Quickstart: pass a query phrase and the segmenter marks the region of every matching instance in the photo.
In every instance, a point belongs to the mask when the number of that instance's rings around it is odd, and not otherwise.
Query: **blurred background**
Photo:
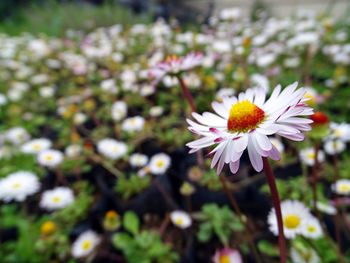
[[[311,10],[320,13],[328,13],[340,19],[346,18],[350,11],[350,0],[0,0],[0,31],[8,34],[15,35],[25,32],[36,33],[42,33],[55,36],[61,36],[67,29],[88,30],[101,26],[109,26],[117,23],[130,24],[149,22],[161,17],[167,20],[171,18],[176,18],[183,24],[202,23],[207,23],[209,18],[220,10],[227,7],[238,7],[242,9],[243,13],[254,18],[258,14],[281,16],[289,15],[294,13],[298,10]]]

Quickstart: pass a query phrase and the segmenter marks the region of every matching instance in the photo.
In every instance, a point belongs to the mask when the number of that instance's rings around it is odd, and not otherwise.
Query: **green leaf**
[[[124,228],[134,235],[137,235],[139,231],[139,227],[140,223],[138,218],[136,214],[133,212],[129,211],[125,213],[123,220],[123,224]]]
[[[263,240],[258,243],[258,249],[263,253],[267,255],[272,257],[280,255],[277,247],[268,242],[264,240]]]
[[[118,234],[114,234],[112,238],[112,241],[115,247],[116,247],[123,250],[128,248],[133,241],[132,237],[130,237],[130,235],[126,233],[116,233]]]

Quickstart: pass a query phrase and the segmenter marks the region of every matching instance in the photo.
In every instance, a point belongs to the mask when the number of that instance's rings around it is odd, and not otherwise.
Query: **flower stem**
[[[246,233],[248,238],[248,241],[253,253],[256,262],[259,263],[261,262],[259,254],[253,240],[253,237],[252,232],[250,228],[249,222],[246,221],[234,197],[232,193],[229,189],[227,185],[226,179],[223,175],[219,175],[221,183],[223,187],[225,193],[229,200],[230,204],[238,216],[241,223],[241,224],[245,226]]]
[[[273,203],[276,213],[278,229],[278,239],[280,254],[280,261],[281,263],[285,263],[286,261],[287,255],[286,244],[284,235],[283,224],[281,209],[280,204],[280,200],[278,192],[276,185],[275,178],[271,167],[266,157],[263,157],[263,165],[266,177],[269,185]]]
[[[318,143],[316,143],[314,147],[314,154],[315,152],[314,160],[314,164],[312,168],[311,180],[312,184],[313,200],[313,204],[314,210],[318,218],[319,218],[319,215],[317,207],[317,191],[318,173],[318,169],[319,165],[318,160],[319,149],[320,147]]]
[[[187,86],[181,77],[182,76],[177,76],[177,78],[180,84],[183,94],[188,102],[191,108],[192,113],[193,112],[196,112],[196,107],[192,96]]]

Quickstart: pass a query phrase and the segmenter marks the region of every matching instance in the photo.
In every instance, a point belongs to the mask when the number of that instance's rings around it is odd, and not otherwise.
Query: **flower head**
[[[192,52],[183,57],[179,57],[175,55],[169,56],[162,62],[161,62],[156,65],[151,69],[150,68],[149,74],[151,78],[155,79],[156,82],[160,81],[164,76],[169,75],[175,75],[180,74],[185,71],[187,71],[195,67],[199,66],[202,62],[203,55],[200,53],[194,53]]]
[[[302,203],[298,201],[287,200],[281,203],[282,218],[283,222],[284,230],[285,237],[291,239],[295,238],[297,234],[302,234],[304,227],[308,219],[312,216],[308,208]],[[268,222],[271,232],[278,236],[278,228],[275,209],[272,209],[269,214],[268,218]]]
[[[42,195],[40,203],[40,207],[44,208],[44,209],[52,211],[53,210],[61,209],[66,207],[74,202],[74,196],[73,192],[70,188],[64,187],[57,187],[54,189],[45,191]]]
[[[263,167],[262,157],[270,157],[275,160],[280,159],[280,153],[267,136],[275,134],[296,141],[300,141],[304,139],[303,132],[311,129],[310,124],[312,120],[299,117],[313,114],[312,109],[305,104],[306,99],[303,98],[305,91],[303,88],[297,90],[297,82],[281,91],[281,87],[277,86],[267,101],[265,93],[262,89],[249,89],[245,92],[241,93],[236,97],[224,97],[222,103],[217,102],[213,102],[212,106],[216,114],[206,112],[201,115],[197,113],[192,114],[197,122],[191,120],[187,120],[190,126],[189,130],[201,136],[201,138],[187,144],[191,149],[191,153],[195,152],[203,148],[215,145],[217,146],[209,153],[213,155],[211,166],[217,165],[217,173],[219,174],[225,164],[229,164],[230,169],[232,173],[236,173],[239,167],[240,159],[245,149],[248,149],[248,154],[251,162],[255,170],[259,172]]]
[[[41,139],[34,139],[22,145],[21,150],[21,151],[25,153],[36,154],[44,150],[46,150],[50,148],[52,144],[50,140],[43,138],[39,138]]]
[[[112,160],[117,160],[119,159],[127,153],[127,146],[125,143],[117,141],[113,139],[106,138],[98,142],[97,147],[98,152],[104,156]]]
[[[63,160],[63,153],[57,150],[48,149],[40,152],[37,157],[38,163],[43,166],[49,167],[50,168],[54,168],[61,164]]]
[[[239,251],[229,248],[225,248],[218,250],[217,249],[213,258],[213,262],[216,263],[242,263],[243,261],[243,260]]]
[[[163,153],[160,153],[155,155],[151,158],[148,166],[151,173],[157,175],[159,175],[164,174],[169,167],[171,163],[171,159],[170,158],[167,154]]]
[[[88,230],[80,235],[73,244],[72,247],[71,254],[72,252],[73,257],[77,258],[84,257],[90,254],[96,247],[100,242],[100,239],[96,233],[90,230]]]
[[[172,223],[176,226],[182,229],[184,229],[190,227],[192,224],[192,220],[188,213],[187,213],[183,211],[178,210],[176,211],[171,212],[170,217]]]
[[[40,187],[40,183],[36,175],[30,172],[24,171],[20,171],[11,174],[4,178],[0,180],[0,200],[7,202],[14,200],[20,202],[25,200],[29,196],[34,194],[38,192]]]
[[[301,162],[307,165],[308,166],[313,166],[315,161],[315,149],[313,148],[307,148],[300,150],[299,155]],[[318,155],[317,156],[318,162],[322,162],[325,160],[325,156],[323,151],[318,151]]]
[[[348,179],[341,179],[334,182],[336,183],[332,185],[332,189],[336,194],[343,195],[350,195],[350,180]]]

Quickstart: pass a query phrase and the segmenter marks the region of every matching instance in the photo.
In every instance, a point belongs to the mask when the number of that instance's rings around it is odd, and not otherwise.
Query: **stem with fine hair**
[[[271,167],[267,158],[268,157],[263,157],[263,166],[264,170],[269,186],[272,198],[272,199],[276,214],[278,229],[278,241],[280,253],[280,261],[281,263],[285,263],[287,258],[286,242],[285,241],[283,226],[282,212],[281,211],[280,200],[278,192],[276,185],[275,178]]]
[[[242,213],[232,193],[228,187],[224,175],[219,175],[221,183],[223,187],[225,193],[228,198],[229,201],[236,214],[237,214],[242,225],[244,224],[247,235],[249,244],[251,248],[255,259],[257,263],[261,262],[257,249],[254,243],[253,238],[252,232],[250,228],[249,222],[246,222]]]
[[[314,147],[314,164],[312,168],[311,179],[312,184],[313,200],[313,207],[316,214],[319,219],[319,215],[317,205],[317,191],[318,173],[318,169],[319,165],[318,161],[319,147],[320,149],[319,143],[316,143]]]

